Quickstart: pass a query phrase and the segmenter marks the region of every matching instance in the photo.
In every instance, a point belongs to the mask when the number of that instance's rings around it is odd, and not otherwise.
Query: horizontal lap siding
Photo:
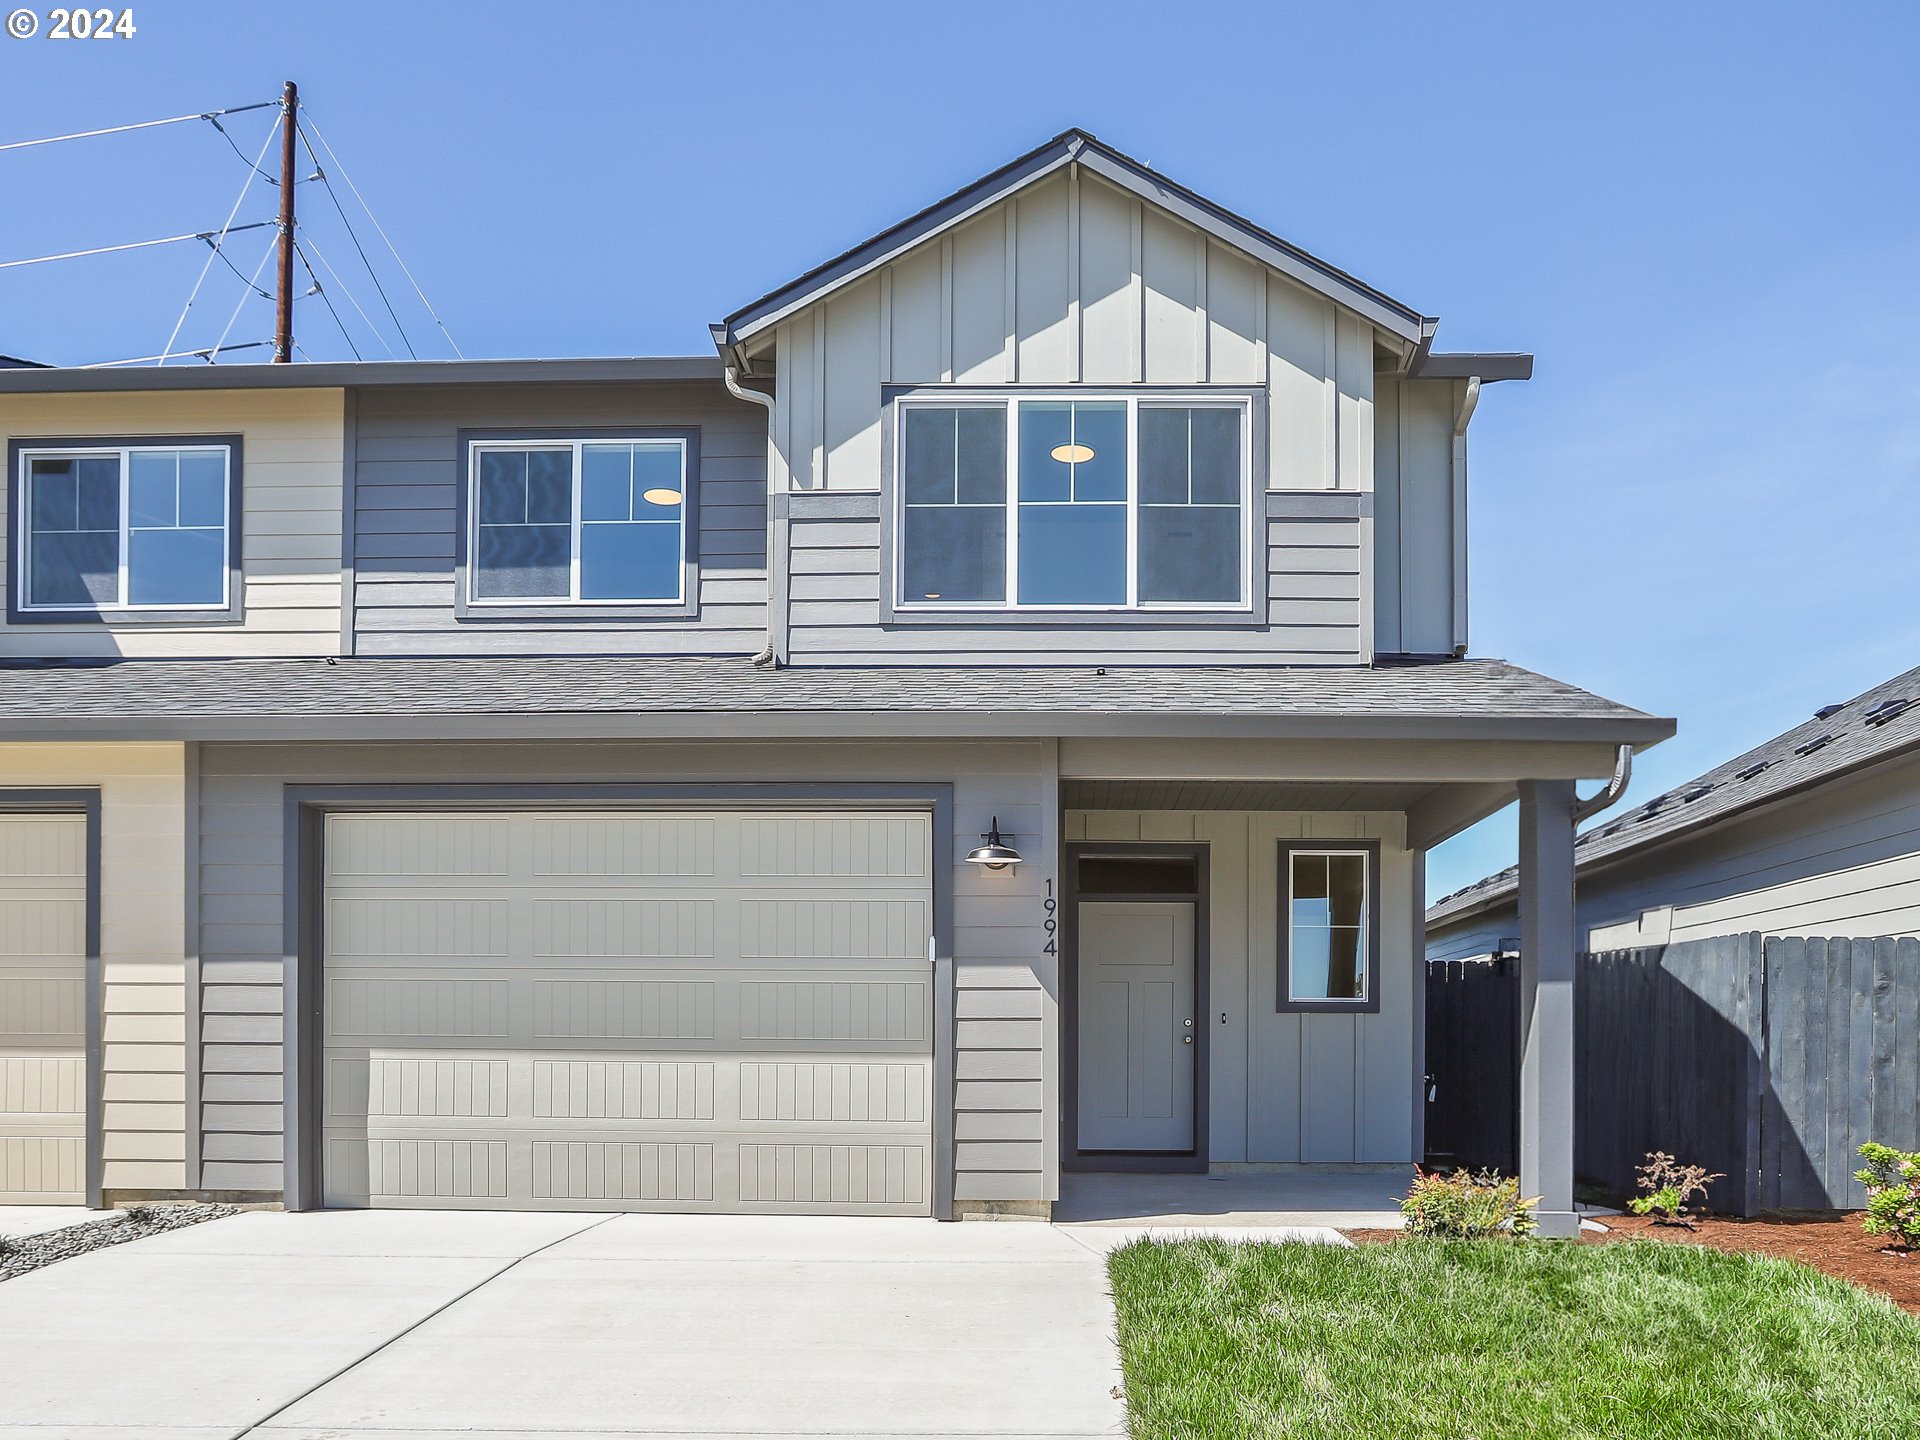
[[[848,782],[954,785],[953,852],[962,856],[995,819],[1034,860],[1003,875],[960,863],[935,881],[952,887],[958,1045],[955,1119],[956,1199],[1045,1199],[1056,1193],[1054,1052],[1053,958],[1045,956],[1044,907],[1056,845],[1050,747],[1036,743],[822,744],[815,745],[338,745],[208,745],[202,748],[200,869],[202,1184],[211,1189],[278,1191],[282,1185],[283,1077],[283,787],[300,783],[604,783],[610,775],[634,783]]]
[[[1263,625],[1179,625],[1175,616],[1153,625],[1103,625],[1093,618],[1070,624],[881,624],[883,520],[794,519],[787,525],[791,563],[789,599],[790,651],[795,663],[911,663],[943,658],[976,663],[1028,663],[1057,656],[1092,663],[1121,664],[1144,657],[1184,664],[1244,663],[1252,657],[1277,663],[1346,664],[1361,660],[1361,520],[1355,516],[1272,519],[1265,522],[1265,573],[1254,581],[1266,594]]]
[[[753,654],[765,641],[765,419],[761,408],[731,399],[719,385],[444,387],[363,391],[358,401],[355,488],[355,649],[360,654],[589,653]],[[699,613],[695,618],[556,621],[459,620],[455,613],[455,568],[458,495],[467,473],[457,438],[460,430],[508,430],[520,425],[530,430],[687,427],[701,431],[698,499]]]
[[[242,437],[241,563],[243,611],[241,622],[169,626],[136,622],[82,626],[33,624],[0,628],[0,654],[133,657],[329,655],[339,653],[345,400],[339,390],[290,391],[268,390],[194,393],[0,396],[0,439],[238,435]],[[0,546],[0,571],[13,551],[11,542]]]

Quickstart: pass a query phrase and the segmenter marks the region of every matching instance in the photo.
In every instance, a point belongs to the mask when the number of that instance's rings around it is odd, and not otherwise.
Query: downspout
[[[776,602],[774,581],[777,537],[775,509],[770,489],[767,495],[767,511],[764,567],[767,581],[767,639],[764,648],[750,660],[756,668],[778,667],[773,619],[773,608]],[[739,382],[736,367],[729,362],[723,366],[723,381],[727,390],[736,398],[759,405],[768,412],[770,437],[774,400],[770,395],[743,387]]]
[[[1468,377],[1454,421],[1452,441],[1453,605],[1453,652],[1457,659],[1468,652],[1468,630],[1467,457],[1466,433],[1477,406],[1482,384],[1479,376]]]
[[[1584,800],[1576,799],[1572,812],[1573,821],[1576,826],[1615,803],[1627,788],[1632,773],[1633,747],[1627,743],[1617,746],[1615,769],[1606,786],[1599,792]]]

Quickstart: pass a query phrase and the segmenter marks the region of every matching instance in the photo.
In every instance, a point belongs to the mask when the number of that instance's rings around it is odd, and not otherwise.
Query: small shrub
[[[1664,1152],[1652,1152],[1646,1156],[1647,1163],[1637,1169],[1638,1185],[1642,1193],[1629,1201],[1629,1207],[1636,1215],[1655,1215],[1658,1223],[1691,1227],[1692,1212],[1691,1201],[1696,1196],[1704,1202],[1709,1184],[1726,1177],[1695,1165],[1681,1166],[1674,1157]]]
[[[1905,1152],[1870,1141],[1860,1147],[1859,1154],[1868,1163],[1854,1177],[1868,1190],[1868,1209],[1862,1227],[1867,1234],[1893,1237],[1910,1249],[1920,1249],[1920,1152]]]
[[[1401,1204],[1410,1235],[1435,1238],[1483,1238],[1505,1233],[1524,1237],[1536,1228],[1533,1212],[1540,1198],[1521,1199],[1518,1179],[1502,1176],[1491,1170],[1476,1173],[1464,1170],[1446,1174],[1417,1170],[1415,1181]]]

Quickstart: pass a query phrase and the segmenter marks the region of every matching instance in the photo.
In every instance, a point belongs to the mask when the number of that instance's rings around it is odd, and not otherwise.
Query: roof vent
[[[1815,719],[1823,720],[1844,709],[1847,702],[1842,702],[1825,706],[1815,712]]]
[[[1914,707],[1917,702],[1912,698],[1898,698],[1882,702],[1868,711],[1865,720],[1866,725],[1876,727],[1887,723],[1901,716]]]
[[[1822,735],[1799,746],[1795,747],[1794,754],[1804,756],[1809,755],[1831,744],[1836,737],[1829,733]]]
[[[1715,788],[1711,783],[1697,785],[1685,792],[1681,798],[1683,803],[1691,803],[1706,796]]]
[[[1735,779],[1743,781],[1753,779],[1771,767],[1774,762],[1770,760],[1762,760],[1746,767],[1736,773]]]

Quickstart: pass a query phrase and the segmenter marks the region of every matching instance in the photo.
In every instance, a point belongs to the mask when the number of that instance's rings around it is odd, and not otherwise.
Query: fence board
[[[1746,934],[1581,957],[1575,995],[1575,1169],[1581,1180],[1613,1195],[1630,1194],[1643,1155],[1658,1148],[1727,1175],[1709,1198],[1714,1208],[1731,1213],[1859,1208],[1865,1195],[1852,1178],[1859,1145],[1869,1139],[1920,1150],[1920,939],[1773,938]],[[1515,962],[1433,962],[1429,968],[1430,1159],[1454,1157],[1510,1170],[1517,1069],[1518,976]]]

